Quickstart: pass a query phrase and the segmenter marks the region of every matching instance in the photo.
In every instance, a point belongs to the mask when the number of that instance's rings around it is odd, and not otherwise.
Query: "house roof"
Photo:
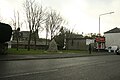
[[[120,33],[120,28],[115,27],[115,28],[112,29],[108,31],[104,32],[104,34],[109,33]]]
[[[92,38],[65,38],[68,40],[83,40],[90,39],[94,39]]]
[[[66,37],[69,38],[82,38],[84,37],[80,34],[67,34]]]

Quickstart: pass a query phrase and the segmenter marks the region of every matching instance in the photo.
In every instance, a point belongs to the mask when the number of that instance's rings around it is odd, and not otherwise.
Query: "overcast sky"
[[[61,14],[68,22],[68,26],[66,26],[67,28],[72,29],[74,28],[74,31],[81,34],[83,31],[84,35],[86,33],[98,33],[99,29],[99,15],[102,14],[111,12],[115,12],[113,14],[109,14],[101,16],[101,33],[102,33],[111,29],[115,27],[116,27],[120,28],[120,0],[35,0],[38,2],[44,6],[42,7],[48,7],[56,10],[61,13]],[[22,9],[23,5],[22,4],[24,0],[0,0],[0,13],[5,19],[9,19],[14,16],[13,15],[14,9],[18,9],[19,11],[23,11]]]

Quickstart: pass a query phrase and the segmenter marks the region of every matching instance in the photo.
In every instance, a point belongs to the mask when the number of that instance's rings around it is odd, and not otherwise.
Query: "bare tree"
[[[30,46],[31,36],[33,32],[34,34],[35,48],[36,50],[36,34],[38,34],[39,29],[42,29],[41,24],[43,24],[45,20],[45,16],[44,13],[45,11],[42,6],[40,8],[35,2],[35,0],[34,1],[30,0],[26,0],[25,4],[24,5],[24,6],[26,10],[26,12],[27,20],[30,32],[29,36],[28,45],[28,50],[30,50]]]
[[[47,31],[46,35],[48,35],[47,33],[49,32],[51,36],[51,41],[53,39],[56,34],[57,36],[57,34],[60,30],[62,26],[61,26],[63,22],[64,24],[64,21],[60,14],[58,14],[55,10],[51,10],[48,14],[47,17],[45,25],[46,23],[46,33]],[[46,36],[46,37],[47,37],[48,36]]]
[[[46,18],[45,25],[46,37],[46,47],[48,44],[47,39],[48,39],[49,27],[50,22],[49,24],[50,20],[49,22],[49,16]]]
[[[17,41],[17,51],[19,48],[20,29],[22,25],[22,22],[20,22],[19,12],[18,11],[16,12],[14,11],[14,19],[12,19],[12,23],[14,27],[13,37]],[[17,14],[16,13],[17,13]],[[21,24],[21,25],[20,24]]]
[[[38,31],[42,31],[43,29],[42,24],[44,24],[46,18],[45,13],[45,11],[42,6],[35,9],[37,10],[33,13],[35,13],[35,19],[37,19],[33,22],[35,22],[35,27],[34,25],[33,32],[35,33],[34,38],[35,45],[34,43],[34,45],[36,50],[36,38],[38,34]]]

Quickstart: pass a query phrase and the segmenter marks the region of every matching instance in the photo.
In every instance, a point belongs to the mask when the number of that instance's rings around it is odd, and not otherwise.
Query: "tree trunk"
[[[34,35],[34,50],[36,50],[36,32]]]
[[[19,47],[18,35],[17,36],[17,52]]]
[[[17,45],[17,52],[19,48],[19,31],[17,29],[16,33]]]
[[[47,43],[48,32],[46,30],[46,51],[48,47],[47,48],[48,41]]]
[[[30,51],[30,47],[31,35],[32,31],[30,29],[30,32],[28,42],[28,51]]]

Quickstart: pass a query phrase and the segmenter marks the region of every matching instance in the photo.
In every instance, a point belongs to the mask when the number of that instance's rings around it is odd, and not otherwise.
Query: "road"
[[[0,61],[0,80],[120,80],[120,56],[118,55],[108,55],[106,56],[97,56],[83,57],[71,58],[53,59],[34,60],[28,60],[10,61]]]

